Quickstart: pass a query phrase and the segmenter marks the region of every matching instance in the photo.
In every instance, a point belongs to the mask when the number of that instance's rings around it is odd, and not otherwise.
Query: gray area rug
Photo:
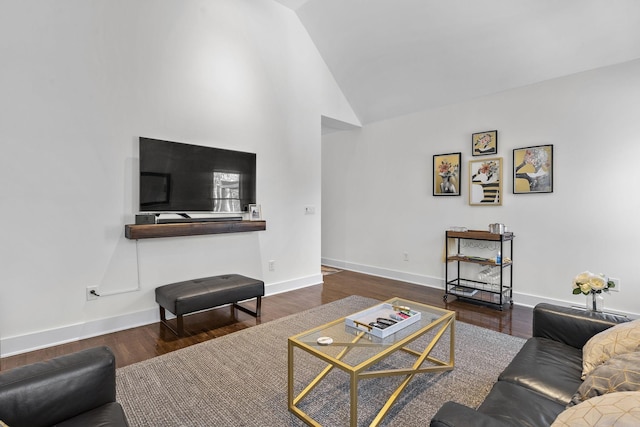
[[[380,301],[358,296],[347,298],[138,363],[117,370],[117,399],[123,405],[131,426],[301,426],[306,425],[289,412],[287,406],[287,337],[375,305]],[[451,400],[476,408],[487,394],[501,372],[524,344],[525,340],[456,321],[455,340],[455,369],[449,372],[416,375],[381,424],[388,426],[428,425],[431,418],[444,402]],[[300,407],[324,426],[348,425],[348,376],[335,368],[316,389],[300,403]],[[359,381],[358,425],[369,425],[401,379],[389,377]],[[324,366],[318,360],[298,350],[295,354],[296,366],[296,392],[300,391]],[[414,358],[399,351],[374,369],[404,367]],[[446,337],[431,353],[442,358],[447,357],[449,345]],[[421,343],[419,339],[412,347],[419,348]]]

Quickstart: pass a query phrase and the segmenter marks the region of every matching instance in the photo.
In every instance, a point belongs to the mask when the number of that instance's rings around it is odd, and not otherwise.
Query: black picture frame
[[[486,131],[474,133],[472,135],[472,155],[474,156],[497,155],[498,151],[498,130],[492,130],[490,131]]]
[[[433,155],[433,196],[461,196],[460,188],[462,165],[462,157],[461,152],[456,152],[452,153],[440,154]]]
[[[518,148],[513,150],[513,194],[553,193],[553,145],[549,144],[547,145],[542,145]]]

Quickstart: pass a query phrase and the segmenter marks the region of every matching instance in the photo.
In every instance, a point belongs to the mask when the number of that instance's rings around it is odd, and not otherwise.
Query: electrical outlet
[[[275,269],[275,262],[274,260],[270,260],[269,262],[268,260],[268,267],[269,271],[274,271]]]
[[[96,286],[88,286],[86,289],[86,297],[87,301],[94,300],[98,299],[99,295],[98,294],[98,287]]]
[[[404,261],[409,261],[409,255],[406,251],[405,253],[404,251],[403,256]]]
[[[620,279],[616,278],[611,278],[610,276],[609,280],[613,282],[614,282],[615,286],[611,288],[609,288],[610,291],[619,292],[620,292]]]

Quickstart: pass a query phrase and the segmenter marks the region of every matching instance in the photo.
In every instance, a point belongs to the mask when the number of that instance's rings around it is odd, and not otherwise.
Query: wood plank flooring
[[[261,319],[256,319],[238,310],[235,316],[228,306],[184,317],[186,337],[178,338],[159,323],[139,327],[0,359],[0,370],[6,370],[95,346],[108,345],[116,355],[117,367],[121,367],[263,323],[353,295],[358,295],[383,300],[396,296],[456,311],[457,320],[526,339],[531,336],[532,309],[516,305],[501,311],[490,307],[457,301],[452,296],[447,303],[442,302],[443,290],[347,271],[324,275],[325,283],[263,298]]]

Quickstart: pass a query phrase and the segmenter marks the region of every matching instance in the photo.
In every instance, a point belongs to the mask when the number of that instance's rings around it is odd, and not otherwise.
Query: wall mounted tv
[[[188,213],[192,212],[237,213],[247,211],[248,205],[256,203],[256,154],[141,137],[139,141],[140,177],[140,212],[165,212]]]

